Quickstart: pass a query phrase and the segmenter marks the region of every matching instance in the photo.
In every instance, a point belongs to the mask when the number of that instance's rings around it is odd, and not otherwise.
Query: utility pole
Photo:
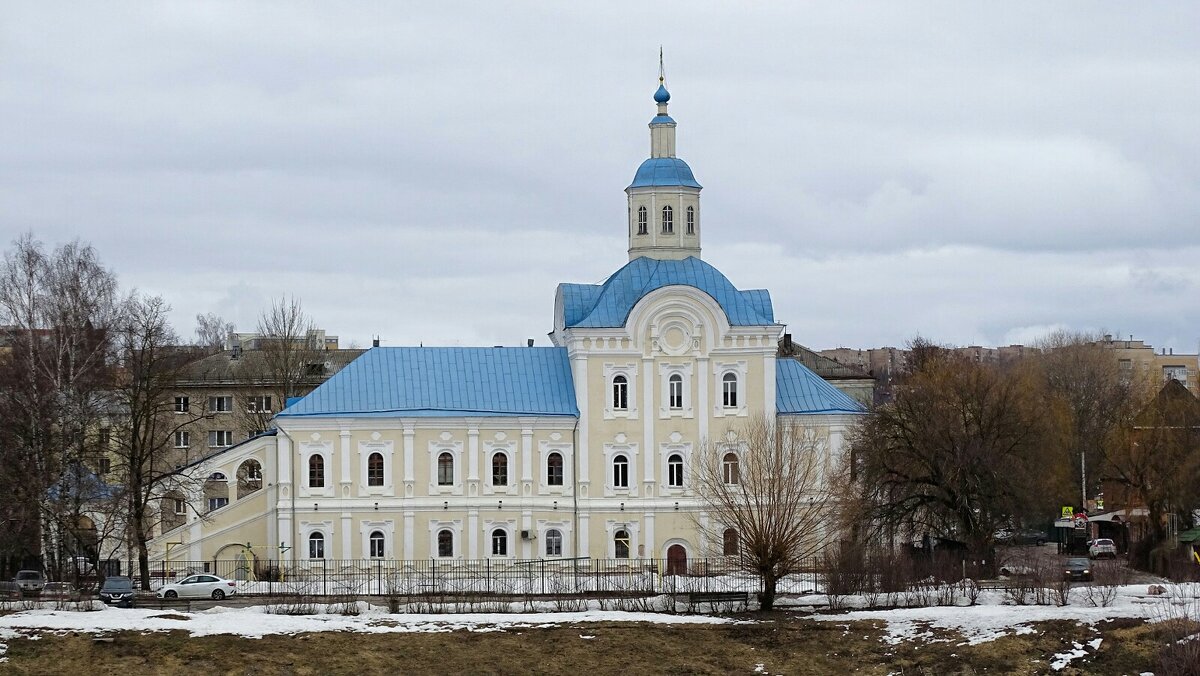
[[[1086,486],[1086,468],[1085,451],[1081,450],[1080,454],[1081,458],[1081,499],[1080,510],[1082,511],[1087,509]]]

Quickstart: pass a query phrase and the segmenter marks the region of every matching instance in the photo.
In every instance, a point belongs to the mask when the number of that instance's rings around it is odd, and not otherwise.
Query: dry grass
[[[756,624],[717,626],[673,626],[610,623],[487,632],[460,631],[428,634],[379,634],[331,633],[246,639],[224,636],[192,638],[185,632],[116,634],[112,643],[93,643],[91,635],[45,635],[39,640],[8,640],[10,661],[0,669],[15,674],[320,674],[519,674],[536,673],[599,676],[606,674],[750,674],[759,663],[771,674],[1047,674],[1051,657],[1076,642],[1104,637],[1099,653],[1059,673],[1116,674],[1137,673],[1155,668],[1162,637],[1138,620],[1104,624],[1095,630],[1069,622],[1041,622],[1033,634],[1007,637],[977,646],[965,646],[953,633],[935,632],[932,639],[890,647],[880,640],[881,632],[873,623],[814,622],[780,613]]]

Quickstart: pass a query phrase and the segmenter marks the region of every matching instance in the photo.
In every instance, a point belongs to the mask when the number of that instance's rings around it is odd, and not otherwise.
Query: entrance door
[[[667,551],[667,575],[684,575],[687,571],[687,557],[686,550],[682,545],[676,544],[669,547]]]

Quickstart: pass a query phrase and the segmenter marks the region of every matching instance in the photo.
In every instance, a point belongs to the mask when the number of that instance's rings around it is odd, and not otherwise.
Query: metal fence
[[[156,589],[194,573],[210,573],[235,581],[240,595],[373,596],[409,597],[485,595],[499,597],[607,596],[743,592],[752,595],[761,590],[761,579],[729,558],[689,559],[686,563],[661,559],[578,559],[385,560],[381,559],[349,560],[258,561],[234,560],[161,562],[152,571],[152,587]],[[819,568],[816,563],[780,582],[780,594],[811,593],[819,588]]]

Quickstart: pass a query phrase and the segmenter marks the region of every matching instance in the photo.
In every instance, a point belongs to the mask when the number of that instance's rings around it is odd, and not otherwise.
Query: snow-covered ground
[[[101,634],[120,631],[188,631],[194,636],[221,634],[258,638],[268,635],[337,631],[377,633],[472,631],[481,632],[515,628],[535,628],[594,622],[639,622],[673,624],[717,624],[735,622],[730,617],[602,610],[594,600],[581,612],[552,612],[551,604],[538,604],[532,612],[519,612],[526,607],[518,603],[508,608],[515,612],[443,614],[388,613],[387,608],[360,601],[356,603],[357,615],[340,615],[341,603],[317,607],[317,614],[303,615],[270,614],[270,606],[220,607],[194,612],[143,608],[121,609],[98,606],[98,610],[86,612],[45,608],[26,610],[0,616],[0,661],[5,661],[6,641],[21,637],[33,638],[44,632],[68,631]],[[1067,606],[1007,605],[1002,591],[981,591],[976,605],[933,606],[877,610],[855,610],[811,616],[818,621],[843,623],[862,620],[886,622],[884,641],[894,644],[911,641],[932,642],[949,640],[941,630],[958,634],[960,644],[979,644],[1010,634],[1034,633],[1033,622],[1069,619],[1086,625],[1117,618],[1161,619],[1200,612],[1200,585],[1166,585],[1166,595],[1150,595],[1146,585],[1120,587],[1109,607],[1093,607],[1080,593]],[[1057,669],[1100,647],[1096,639],[1053,657]],[[804,597],[819,603],[820,596]],[[850,598],[852,604],[863,600]]]

